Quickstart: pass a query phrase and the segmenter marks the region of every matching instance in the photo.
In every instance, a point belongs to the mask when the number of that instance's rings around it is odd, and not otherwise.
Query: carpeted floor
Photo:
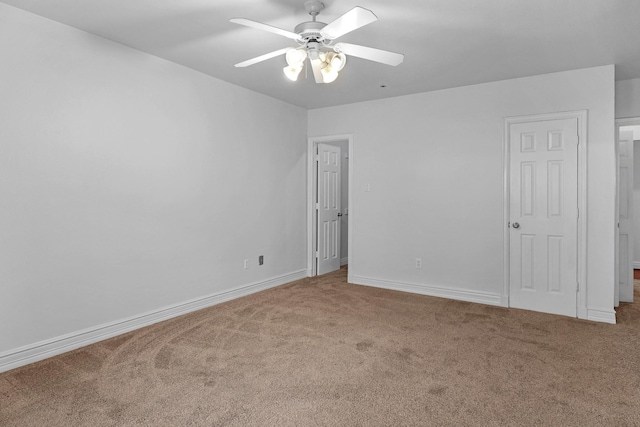
[[[0,375],[0,426],[373,426],[452,425],[623,426],[640,424],[640,303],[622,305],[618,311],[618,325],[601,324],[562,317],[401,293],[346,284],[346,269],[322,277],[302,280],[177,318]],[[640,301],[639,285],[636,281],[636,301]]]

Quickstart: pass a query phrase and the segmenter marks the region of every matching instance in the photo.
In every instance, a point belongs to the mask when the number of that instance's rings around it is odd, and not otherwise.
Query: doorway
[[[504,135],[505,175],[505,241],[505,285],[503,302],[506,306],[582,318],[587,318],[586,301],[585,282],[586,248],[584,236],[586,236],[586,172],[586,111],[571,112],[506,118]]]
[[[616,215],[618,219],[616,238],[616,260],[614,298],[616,308],[620,302],[633,302],[635,269],[640,268],[640,227],[638,223],[640,208],[640,146],[640,118],[616,119],[617,190]]]
[[[308,230],[308,260],[307,275],[310,277],[322,274],[345,265],[352,259],[352,215],[350,209],[351,204],[352,162],[352,151],[353,139],[352,135],[337,135],[335,136],[313,137],[308,138]],[[340,206],[335,215],[339,224],[337,228],[332,227],[332,222],[320,221],[320,205],[319,194],[321,198],[325,189],[322,175],[319,180],[318,164],[321,159],[318,150],[318,146],[328,146],[327,152],[339,152],[340,175],[339,180],[340,184],[339,189],[340,197],[338,202]],[[331,262],[331,266],[321,260],[321,255],[325,254],[326,246],[322,247],[325,235],[324,228],[326,228],[337,245],[338,257]],[[334,255],[329,250],[326,255]],[[334,146],[338,150],[331,150]],[[338,235],[332,235],[337,231]],[[328,227],[318,227],[324,225]]]

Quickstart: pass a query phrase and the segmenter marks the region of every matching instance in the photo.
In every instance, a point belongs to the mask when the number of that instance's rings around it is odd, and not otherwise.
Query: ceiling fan
[[[295,81],[303,68],[306,58],[310,61],[316,83],[332,83],[337,77],[339,72],[344,66],[348,55],[397,67],[403,60],[405,55],[364,46],[340,42],[334,43],[336,39],[342,36],[377,20],[376,16],[372,11],[358,6],[328,24],[316,20],[317,16],[325,7],[320,0],[310,0],[305,2],[305,8],[313,20],[304,22],[296,26],[293,32],[248,19],[236,18],[229,20],[234,23],[284,36],[297,42],[298,47],[281,49],[235,64],[235,67],[246,67],[284,54],[288,65],[283,68],[283,72],[290,80]]]

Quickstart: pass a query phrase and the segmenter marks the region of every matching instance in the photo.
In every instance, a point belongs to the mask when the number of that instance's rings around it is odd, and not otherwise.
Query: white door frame
[[[587,319],[588,315],[587,306],[587,277],[586,273],[587,257],[587,172],[586,168],[587,162],[587,110],[532,115],[509,117],[504,117],[503,150],[503,230],[504,261],[502,306],[509,307],[510,284],[510,232],[508,225],[510,218],[510,127],[514,124],[551,120],[572,119],[577,119],[579,140],[578,151],[578,207],[579,211],[577,237],[577,277],[579,286],[577,293],[577,317],[581,319]]]
[[[317,221],[314,198],[317,190],[317,166],[315,160],[315,154],[319,143],[329,144],[339,141],[348,141],[348,163],[349,167],[348,198],[348,204],[349,214],[347,218],[348,230],[348,259],[353,261],[353,229],[352,225],[354,216],[353,205],[352,201],[353,195],[352,189],[353,185],[353,134],[308,137],[307,191],[307,277],[317,276],[317,266],[315,260],[315,256]]]
[[[640,117],[635,117],[633,118],[623,118],[615,120],[615,145],[616,167],[616,183],[615,206],[615,216],[616,220],[614,224],[615,228],[614,237],[615,235],[615,258],[614,263],[615,267],[614,272],[615,279],[614,280],[614,298],[616,307],[618,306],[619,298],[619,228],[619,185],[620,187],[619,178],[619,147],[618,143],[620,135],[620,128],[626,126],[635,126],[640,125]]]

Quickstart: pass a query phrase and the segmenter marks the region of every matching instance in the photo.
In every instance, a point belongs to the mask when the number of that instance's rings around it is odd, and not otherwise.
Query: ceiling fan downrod
[[[325,5],[321,1],[317,0],[308,0],[310,1],[306,1],[304,6],[307,11],[312,17],[312,21],[315,22],[316,20],[317,15],[324,9]]]

